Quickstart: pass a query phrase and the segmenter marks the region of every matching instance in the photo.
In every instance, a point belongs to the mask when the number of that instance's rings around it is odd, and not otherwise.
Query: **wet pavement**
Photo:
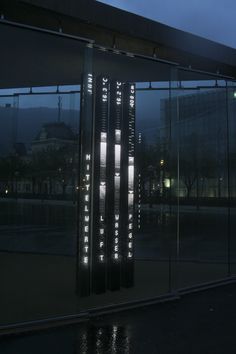
[[[8,336],[0,338],[0,354],[91,354],[95,353],[102,354],[108,353],[163,354],[235,354],[236,347],[236,284],[231,284],[206,291],[187,295],[176,301],[149,306],[92,319],[88,323],[39,332],[32,334]]]

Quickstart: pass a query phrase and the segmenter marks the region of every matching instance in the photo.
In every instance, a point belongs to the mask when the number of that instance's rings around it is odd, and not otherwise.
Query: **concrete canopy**
[[[2,50],[0,72],[0,88],[6,88],[67,85],[80,84],[83,70],[83,66],[86,42],[47,33],[38,32],[34,30],[26,29],[15,26],[4,24],[0,24],[0,38]],[[93,58],[93,71],[98,75],[107,75],[125,81],[170,81],[170,66],[166,64],[142,59],[138,59],[122,54],[121,55],[103,51],[95,48],[90,51]]]
[[[93,49],[93,71],[129,81],[169,81],[173,77],[169,65],[159,62],[155,58],[164,61],[170,61],[186,69],[190,67],[195,70],[210,72],[213,76],[219,73],[225,76],[236,77],[236,51],[223,45],[169,27],[161,24],[92,0],[63,0],[58,2],[51,0],[9,0],[0,2],[0,10],[4,17],[0,22],[1,55],[0,60],[0,88],[80,84],[83,69],[84,49],[86,44],[92,39],[96,47],[111,48],[106,52]],[[205,80],[205,75],[195,74],[193,72],[181,71],[181,80],[193,80],[195,75],[197,80]],[[148,57],[148,60],[134,58],[128,54]],[[78,40],[78,37],[88,38],[88,42]],[[124,53],[119,55],[110,53],[113,49],[117,53]]]

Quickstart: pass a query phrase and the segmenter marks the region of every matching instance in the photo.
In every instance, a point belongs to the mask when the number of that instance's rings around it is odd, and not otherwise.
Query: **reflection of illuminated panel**
[[[123,83],[116,81],[112,81],[110,89],[110,110],[108,150],[108,167],[109,165],[108,174],[109,190],[107,215],[109,235],[109,252],[110,256],[108,274],[108,285],[111,290],[119,289],[120,285],[120,271],[121,251],[120,228],[120,205],[121,191],[120,187],[121,153],[121,138],[122,134],[121,129],[121,125],[123,109]]]
[[[123,204],[127,205],[124,210],[122,216],[125,221],[121,223],[124,225],[123,240],[123,247],[122,251],[123,255],[122,276],[122,285],[127,286],[133,286],[133,260],[134,216],[134,153],[135,131],[135,84],[125,84],[125,95],[126,97],[124,107],[124,120],[123,127],[125,137],[122,145],[125,156],[123,158],[124,161],[123,166],[124,173],[124,178],[127,178],[127,183],[124,179],[123,186],[124,184],[124,193],[126,193],[126,201],[124,200]]]
[[[91,187],[92,156],[92,131],[93,109],[92,105],[93,83],[93,78],[91,73],[84,74],[81,98],[80,136],[80,155],[79,200],[79,256],[78,260],[79,264],[78,283],[80,294],[85,296],[90,293],[90,277],[91,255]]]
[[[108,110],[108,97],[109,83],[107,77],[99,77],[96,81],[96,94],[95,109],[94,132],[94,182],[93,186],[94,190],[93,205],[93,216],[94,220],[93,235],[93,291],[97,293],[104,292],[106,287],[106,266],[107,262],[106,247],[107,240],[106,221],[106,203],[107,181],[106,171],[107,167],[107,156]]]
[[[131,347],[133,347],[131,340],[132,340],[130,328],[126,326],[118,326],[114,324],[110,326],[97,326],[93,328],[92,333],[89,326],[81,326],[80,330],[76,331],[75,344],[75,349],[72,353],[79,354],[92,354],[97,353],[101,354],[110,353],[132,353]],[[125,347],[123,351],[121,349],[121,343],[125,342]],[[71,352],[70,348],[67,352]]]

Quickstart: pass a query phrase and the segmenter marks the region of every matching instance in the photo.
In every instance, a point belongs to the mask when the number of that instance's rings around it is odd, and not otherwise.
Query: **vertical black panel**
[[[110,87],[110,110],[108,140],[108,160],[107,181],[108,183],[107,188],[108,192],[107,197],[107,219],[108,237],[109,241],[108,246],[109,254],[108,277],[108,288],[111,290],[116,290],[120,288],[120,271],[121,257],[120,220],[120,167],[121,157],[121,125],[123,110],[123,83],[116,81],[112,81]]]
[[[91,58],[90,53],[91,48],[86,48],[86,56],[81,96],[80,134],[79,171],[79,221],[78,230],[79,234],[78,253],[78,289],[81,296],[86,296],[90,294],[91,270],[92,227],[92,215],[91,211],[92,207],[91,203],[92,197],[92,191],[93,187],[91,182],[92,180],[92,141],[93,119],[93,78],[92,73],[90,70],[90,62]]]
[[[80,294],[85,296],[90,294],[92,284],[92,292],[101,293],[107,290],[119,290],[120,286],[129,287],[133,285],[134,268],[133,255],[134,220],[134,154],[135,88],[133,84],[125,84],[114,80],[110,82],[106,77],[98,77],[94,86],[92,74],[87,72],[84,78],[84,83],[82,93],[80,139],[81,143],[80,156],[80,185],[79,204],[80,208],[79,229],[79,274]],[[93,98],[95,104],[93,108]]]
[[[122,181],[122,197],[121,201],[122,211],[122,260],[122,286],[129,287],[133,285],[134,279],[134,254],[133,252],[134,242],[134,168],[135,123],[135,88],[134,84],[125,84],[124,91],[124,108],[122,134],[122,171],[121,175]]]
[[[95,106],[94,131],[94,172],[93,195],[93,291],[96,293],[100,293],[106,291],[106,284],[107,244],[106,208],[107,173],[106,175],[107,165],[107,150],[108,128],[108,98],[109,82],[107,77],[98,77],[96,81]]]
[[[137,184],[135,189],[136,191],[135,196],[135,200],[137,204],[136,221],[136,227],[138,231],[141,229],[141,213],[142,193],[142,166],[141,162],[142,156],[142,133],[139,132],[137,138],[136,136],[135,156],[135,168],[136,172]]]
[[[122,127],[122,132],[121,143],[122,147],[121,160],[121,192],[122,190],[120,203],[121,211],[121,231],[122,253],[121,276],[121,280],[122,286],[126,286],[126,274],[125,276],[127,261],[126,263],[127,245],[127,239],[128,219],[127,214],[128,216],[128,158],[129,136],[129,113],[128,109],[129,105],[129,87],[126,83],[124,86],[123,108]]]

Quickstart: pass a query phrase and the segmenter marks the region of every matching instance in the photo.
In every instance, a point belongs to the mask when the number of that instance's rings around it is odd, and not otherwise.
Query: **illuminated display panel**
[[[120,202],[120,171],[121,149],[121,144],[120,140],[121,134],[121,130],[116,128],[115,133],[115,161],[114,182],[114,198],[115,202],[114,207],[114,239],[112,256],[115,261],[118,261],[120,256]]]
[[[129,100],[128,104],[129,104],[128,110],[129,132],[128,155],[128,241],[127,239],[128,245],[128,250],[126,255],[128,259],[133,259],[133,242],[134,220],[134,156],[135,134],[135,85],[130,83],[129,88]]]
[[[81,293],[87,296],[90,292],[99,293],[104,292],[108,289],[117,291],[121,286],[128,287],[133,286],[133,266],[134,208],[134,144],[135,134],[134,130],[135,116],[135,84],[124,83],[101,76],[94,78],[89,72],[85,78],[85,83],[83,87],[81,119],[80,184],[80,212],[79,227],[80,239],[79,250],[80,280],[82,289]]]
[[[86,296],[90,294],[91,251],[91,238],[92,228],[91,230],[92,223],[91,202],[92,190],[91,186],[92,174],[92,136],[91,134],[93,126],[93,77],[91,73],[85,73],[83,79],[83,88],[81,98],[80,136],[80,166],[79,189],[79,241],[78,274],[78,288],[81,295]]]
[[[106,242],[105,235],[105,211],[106,189],[106,167],[107,145],[107,133],[101,133],[100,140],[100,175],[99,196],[99,231],[98,235],[99,241],[99,247],[98,258],[99,262],[103,263],[107,260],[105,258],[106,256],[104,251]]]
[[[96,293],[100,293],[106,291],[106,278],[107,256],[107,228],[106,224],[107,178],[107,155],[108,125],[108,114],[109,92],[109,80],[105,77],[98,77],[96,81],[95,117],[94,122],[94,181],[93,186],[94,190],[93,199],[93,215],[94,219],[93,238],[93,271],[92,269],[93,277],[93,291]]]
[[[138,202],[137,225],[138,230],[140,230],[141,226],[141,200],[142,202],[141,195],[141,168],[140,163],[139,161],[138,172],[138,193],[137,198]],[[140,160],[141,148],[142,139],[142,135],[140,132],[138,135],[138,151],[137,156],[138,154],[138,160]]]
[[[120,186],[121,180],[121,140],[122,136],[121,125],[123,114],[123,85],[121,82],[113,80],[110,86],[110,107],[109,124],[108,147],[108,173],[107,175],[109,192],[108,193],[108,198],[107,221],[109,241],[109,251],[108,274],[108,287],[112,290],[116,290],[120,288],[120,273],[121,251],[121,239],[120,232],[121,226],[120,217],[121,190]]]
[[[124,101],[123,129],[122,154],[122,191],[123,195],[122,202],[122,243],[123,244],[122,251],[122,271],[121,275],[122,281],[122,286],[129,287],[133,285],[134,266],[133,261],[134,223],[134,154],[135,132],[135,88],[134,84],[125,84],[124,93],[125,98]]]
[[[112,257],[115,262],[118,262],[120,258],[120,183],[121,151],[121,126],[123,102],[122,92],[123,86],[121,82],[117,81],[115,83],[115,113],[114,117],[115,121],[115,144],[114,148],[115,158],[114,181],[114,239],[113,244]]]

